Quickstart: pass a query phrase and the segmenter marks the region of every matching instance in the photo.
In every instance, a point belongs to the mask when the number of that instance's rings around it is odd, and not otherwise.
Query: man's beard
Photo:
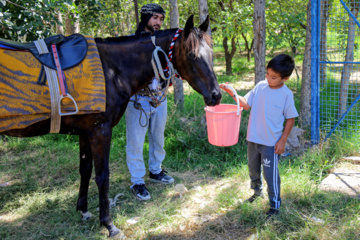
[[[156,31],[153,26],[147,25],[147,28],[152,32]],[[154,25],[159,27],[158,28],[157,30],[160,30],[160,26],[158,25]]]

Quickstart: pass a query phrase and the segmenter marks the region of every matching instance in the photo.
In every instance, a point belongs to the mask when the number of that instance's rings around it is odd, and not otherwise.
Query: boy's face
[[[163,23],[164,19],[164,15],[163,15],[159,13],[154,13],[152,17],[149,20],[145,28],[145,31],[149,32],[153,32],[159,30],[160,30],[161,27]]]
[[[275,89],[281,88],[284,84],[289,78],[290,77],[281,78],[281,75],[277,72],[274,71],[270,68],[267,69],[266,78],[267,80],[270,88]]]

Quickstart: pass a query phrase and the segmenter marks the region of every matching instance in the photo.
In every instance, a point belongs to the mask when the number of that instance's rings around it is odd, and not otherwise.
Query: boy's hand
[[[276,143],[275,148],[275,153],[278,154],[283,154],[285,150],[285,147],[286,141],[284,141],[281,139]]]
[[[228,82],[224,83],[219,84],[220,89],[221,88],[229,94],[235,99],[235,98],[234,94],[230,88],[228,88]]]

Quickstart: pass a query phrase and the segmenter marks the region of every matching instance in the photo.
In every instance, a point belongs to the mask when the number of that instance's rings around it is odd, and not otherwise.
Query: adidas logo
[[[271,161],[266,158],[263,160],[263,165],[267,167],[271,167],[270,166]]]

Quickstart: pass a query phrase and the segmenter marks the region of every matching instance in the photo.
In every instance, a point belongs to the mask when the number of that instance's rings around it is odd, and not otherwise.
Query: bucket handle
[[[235,89],[228,84],[226,84],[224,88],[229,89],[232,91],[233,95],[235,98],[237,105],[237,114],[239,117],[240,113],[240,105],[238,95]]]

